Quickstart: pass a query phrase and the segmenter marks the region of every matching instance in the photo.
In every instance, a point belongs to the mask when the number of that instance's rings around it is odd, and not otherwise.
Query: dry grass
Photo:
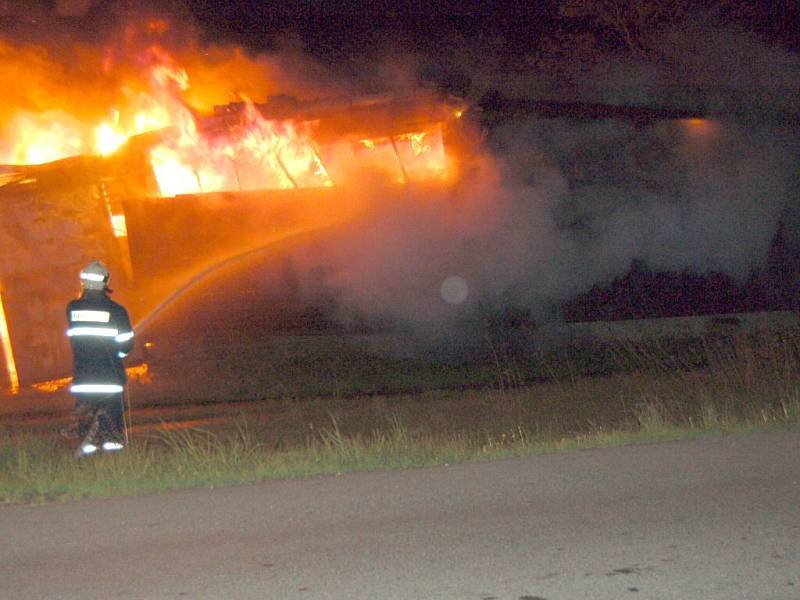
[[[558,363],[539,365],[551,373],[548,381],[527,384],[517,360],[495,354],[496,384],[482,389],[434,390],[411,394],[269,400],[239,405],[240,415],[231,422],[202,429],[167,431],[137,438],[127,453],[76,462],[59,437],[8,432],[0,443],[0,500],[8,502],[72,499],[87,496],[141,493],[168,489],[258,481],[271,478],[301,477],[352,470],[398,468],[661,439],[765,427],[797,426],[800,421],[800,331],[763,332],[756,335],[709,339],[681,346],[672,342],[659,345],[603,348],[604,374],[585,377],[585,355],[561,356]],[[211,405],[202,410],[212,413],[220,408]]]

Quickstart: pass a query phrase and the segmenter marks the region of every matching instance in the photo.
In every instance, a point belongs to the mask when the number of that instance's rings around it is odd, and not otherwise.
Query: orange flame
[[[94,117],[79,113],[73,101],[41,110],[19,110],[0,126],[0,163],[38,164],[80,154],[113,155],[133,137],[147,132],[162,131],[162,141],[151,148],[149,156],[161,196],[210,192],[333,186],[330,165],[345,173],[353,173],[352,162],[357,160],[360,168],[383,173],[398,181],[442,177],[446,170],[441,128],[370,140],[355,140],[323,149],[313,138],[314,122],[267,119],[239,87],[225,89],[223,65],[234,65],[245,73],[244,77],[231,70],[228,74],[237,87],[250,77],[256,80],[253,64],[237,50],[225,57],[220,49],[211,49],[213,63],[205,68],[197,53],[190,56],[191,69],[201,84],[195,89],[188,71],[168,52],[156,44],[149,45],[136,60],[121,60],[116,51],[94,59],[114,91],[92,93]],[[244,100],[238,123],[221,131],[209,131],[199,126],[199,118],[219,98]],[[15,50],[0,40],[0,59],[16,60],[24,70],[25,62],[37,66],[36,75],[28,78],[33,86],[59,87],[44,75],[48,58],[42,50]],[[142,30],[148,35],[164,35],[169,25],[157,20],[146,23]],[[62,86],[70,73],[54,69]],[[52,102],[56,104],[68,94],[59,89]],[[49,105],[38,92],[32,94],[41,106]]]

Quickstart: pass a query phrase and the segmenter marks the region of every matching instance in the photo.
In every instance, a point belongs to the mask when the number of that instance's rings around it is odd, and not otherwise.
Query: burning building
[[[65,301],[76,293],[76,273],[94,257],[107,263],[114,274],[114,285],[136,321],[197,272],[223,260],[293,234],[342,221],[359,208],[351,190],[366,178],[377,178],[389,185],[440,186],[452,181],[455,164],[447,145],[454,145],[464,105],[460,100],[433,92],[329,98],[303,101],[279,94],[260,104],[245,98],[204,111],[191,106],[183,93],[189,86],[188,76],[161,50],[152,51],[157,59],[148,66],[149,92],[128,92],[129,106],[112,109],[110,119],[90,127],[55,112],[12,115],[0,151],[0,199],[0,335],[2,342],[1,385],[12,390],[69,372],[69,348],[63,337]]]
[[[490,92],[468,110],[489,130],[480,148],[468,133],[472,119],[463,119],[464,102],[440,93],[396,86],[394,94],[346,95],[347,88],[318,76],[291,77],[235,50],[171,43],[172,54],[155,42],[169,27],[155,19],[124,29],[110,47],[76,47],[66,61],[34,46],[0,43],[0,78],[12,82],[0,107],[0,290],[1,386],[12,389],[68,372],[68,347],[63,336],[63,305],[76,291],[76,272],[93,257],[111,266],[114,286],[138,323],[159,303],[207,268],[290,236],[349,221],[353,228],[337,227],[324,252],[300,266],[309,271],[321,265],[353,311],[411,322],[426,333],[465,323],[465,330],[491,311],[542,320],[566,315],[562,303],[629,271],[633,260],[664,272],[731,273],[742,279],[764,262],[779,222],[796,223],[796,119],[791,127],[764,112],[726,115],[719,105],[696,104],[694,111],[571,101],[547,102]],[[399,201],[374,219],[360,217],[385,195]],[[441,287],[445,281],[462,284],[454,303]]]

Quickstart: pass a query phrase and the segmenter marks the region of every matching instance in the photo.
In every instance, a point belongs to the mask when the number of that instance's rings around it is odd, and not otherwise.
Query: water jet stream
[[[226,258],[205,268],[193,276],[189,280],[174,291],[133,326],[135,332],[139,337],[162,311],[201,281],[210,275],[226,267],[271,249],[277,244],[295,238],[335,226],[328,223],[327,225],[301,228],[280,235],[263,244]]]

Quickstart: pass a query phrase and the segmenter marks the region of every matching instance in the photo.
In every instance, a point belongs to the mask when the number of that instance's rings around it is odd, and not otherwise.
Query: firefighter
[[[133,349],[134,335],[127,310],[108,296],[111,292],[108,285],[110,274],[104,265],[94,260],[80,272],[82,291],[80,297],[69,302],[66,309],[68,325],[67,334],[70,340],[73,357],[73,381],[70,391],[75,397],[75,412],[78,419],[78,431],[81,444],[77,451],[77,456],[86,456],[100,451],[111,452],[122,450],[124,446],[123,395],[126,378],[123,359]]]

